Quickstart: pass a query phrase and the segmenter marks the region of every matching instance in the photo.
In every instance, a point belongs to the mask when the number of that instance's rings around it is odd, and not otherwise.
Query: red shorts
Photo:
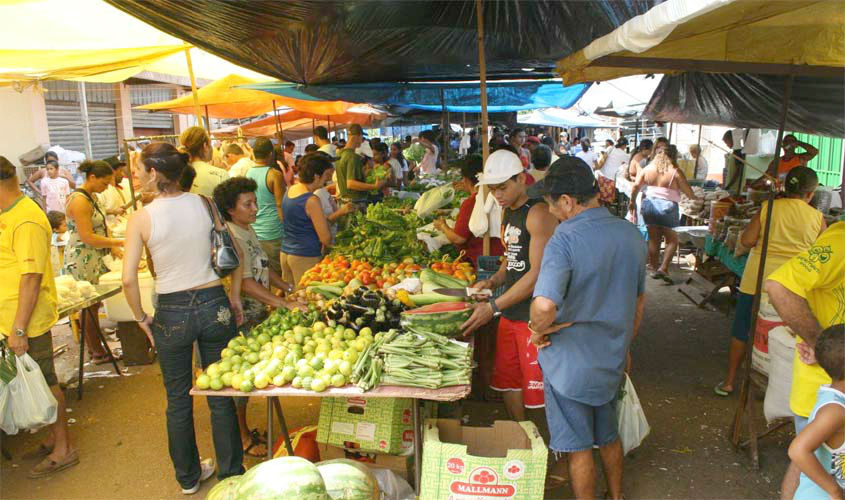
[[[544,390],[543,375],[537,357],[537,347],[530,343],[530,332],[527,322],[514,321],[501,317],[498,324],[494,369],[491,384],[492,389],[498,391],[521,391],[523,395],[523,403],[526,408],[539,408],[544,407]]]

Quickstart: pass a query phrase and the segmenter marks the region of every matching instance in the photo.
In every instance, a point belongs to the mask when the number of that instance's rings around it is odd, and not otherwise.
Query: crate
[[[477,260],[478,264],[477,269],[477,280],[479,281],[489,279],[497,272],[500,266],[502,257],[500,256],[479,256]],[[505,287],[501,286],[494,290],[492,297],[496,298],[500,296],[505,292]]]

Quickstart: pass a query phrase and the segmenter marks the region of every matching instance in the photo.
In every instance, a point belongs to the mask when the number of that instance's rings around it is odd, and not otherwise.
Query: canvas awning
[[[845,12],[841,1],[721,0],[669,0],[630,20],[612,32],[595,40],[581,50],[558,61],[557,68],[565,83],[607,80],[627,75],[687,71],[726,73],[792,74],[810,76],[841,76],[845,62]]]
[[[288,97],[303,99],[341,99],[347,96],[353,96],[361,101],[379,105],[398,106],[413,109],[439,112],[445,109],[450,112],[480,113],[481,92],[478,80],[465,82],[389,82],[327,85],[301,85],[283,82],[270,82],[254,84],[246,87]],[[520,80],[487,82],[488,112],[504,112],[554,107],[566,108],[573,105],[590,86],[585,84],[578,84],[571,86],[561,86],[559,80]]]
[[[387,115],[379,112],[373,108],[367,107],[357,107],[351,109],[360,109],[364,112],[354,112],[348,111],[344,113],[328,115],[324,114],[320,115],[296,110],[292,110],[278,114],[278,122],[287,137],[289,130],[308,124],[309,130],[311,126],[330,126],[332,130],[341,129],[353,124],[364,126],[372,126],[374,122],[381,120]],[[246,136],[271,136],[276,132],[277,116],[271,116],[239,126]]]
[[[0,33],[0,84],[26,84],[41,80],[75,80],[99,82],[119,82],[144,71],[182,76],[188,76],[184,42],[126,14],[101,0],[15,0],[0,3],[0,18],[6,20]],[[235,73],[259,79],[261,74],[237,65],[197,48],[191,48],[195,77],[205,80],[211,80]]]
[[[400,1],[344,0],[231,1],[219,0],[106,0],[120,9],[172,35],[229,60],[284,81],[311,84],[367,82],[477,79],[479,74],[476,0],[410,0]],[[488,80],[523,78],[551,78],[556,61],[611,31],[627,20],[646,11],[661,0],[598,0],[534,1],[501,0],[484,4],[484,39],[487,56]]]
[[[525,115],[520,114],[517,119],[519,124],[525,124],[569,128],[577,127],[586,128],[592,128],[613,127],[612,123],[601,120],[586,113],[581,113],[573,109],[548,108],[535,110]]]
[[[238,87],[243,85],[256,84],[257,80],[237,75],[229,75],[200,88],[197,92],[200,107],[210,117],[227,119],[246,118],[272,112],[275,108],[286,106],[300,111],[323,115],[342,114],[355,104],[339,101],[324,101],[295,99],[276,95],[261,91]],[[136,108],[155,111],[166,111],[191,115],[195,112],[193,95],[185,95],[175,99],[144,105]]]

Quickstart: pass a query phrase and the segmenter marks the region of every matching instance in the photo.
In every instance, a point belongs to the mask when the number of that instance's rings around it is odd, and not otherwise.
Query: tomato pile
[[[474,283],[476,279],[476,276],[472,264],[468,262],[455,260],[454,262],[442,261],[438,261],[431,264],[431,268],[439,273],[446,274],[458,279]]]
[[[348,283],[356,279],[366,286],[373,285],[380,289],[392,286],[406,278],[412,277],[423,268],[411,259],[407,259],[400,263],[390,263],[380,267],[362,260],[349,260],[344,256],[339,255],[334,257],[326,257],[318,264],[309,270],[303,275],[300,286],[304,286],[312,282],[319,282],[328,283],[341,281]]]

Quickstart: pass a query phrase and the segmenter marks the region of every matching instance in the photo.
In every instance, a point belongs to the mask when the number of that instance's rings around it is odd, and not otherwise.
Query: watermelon
[[[331,500],[326,491],[324,482],[317,467],[309,461],[299,457],[280,457],[262,463],[250,469],[242,476],[237,493],[237,500]]]
[[[336,459],[318,463],[317,467],[324,480],[329,497],[333,500],[377,500],[381,497],[377,481],[367,466],[355,461],[347,459]]]
[[[449,337],[453,337],[459,334],[461,325],[471,316],[473,310],[467,302],[441,302],[410,310],[401,313],[401,326],[407,328],[436,333]]]
[[[239,476],[232,476],[222,480],[215,484],[206,496],[206,500],[236,500],[237,496],[236,495],[242,476],[238,475]]]

